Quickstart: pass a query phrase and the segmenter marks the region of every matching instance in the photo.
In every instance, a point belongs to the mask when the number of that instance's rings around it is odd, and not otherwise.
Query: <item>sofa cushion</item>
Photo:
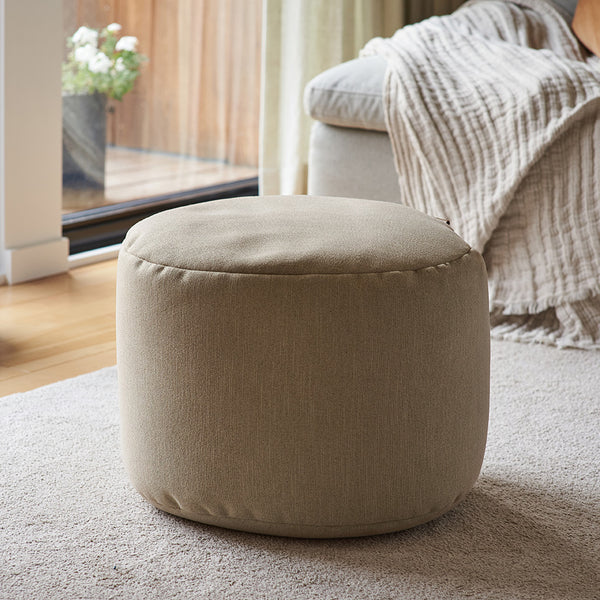
[[[382,94],[383,82],[387,63],[382,57],[374,56],[348,61],[323,72],[310,81],[305,89],[304,100],[306,113],[314,119],[332,125],[381,131],[386,131]]]

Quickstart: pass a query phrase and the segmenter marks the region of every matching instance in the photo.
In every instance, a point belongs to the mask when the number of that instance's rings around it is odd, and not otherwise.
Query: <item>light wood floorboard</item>
[[[0,396],[24,391],[116,364],[115,324],[116,259],[73,269],[69,273],[17,285],[0,287]]]

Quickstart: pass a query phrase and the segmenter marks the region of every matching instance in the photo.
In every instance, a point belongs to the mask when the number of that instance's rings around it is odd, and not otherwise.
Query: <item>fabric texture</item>
[[[543,0],[511,2],[473,0],[451,15],[401,29],[389,40],[375,39],[366,46],[365,55],[382,55],[388,60],[384,97],[387,123],[393,146],[403,202],[428,213],[448,216],[456,232],[484,254],[490,279],[490,300],[496,332],[522,339],[591,348],[600,347],[599,329],[600,201],[599,193],[600,149],[600,59],[583,51],[563,17]]]
[[[401,271],[414,271],[455,261],[469,253],[470,247],[442,222],[405,206],[356,199],[297,196],[273,196],[269,197],[242,197],[213,201],[161,212],[146,219],[132,228],[126,237],[125,251],[150,263],[192,271],[240,274],[291,275],[383,273]]]
[[[394,599],[429,600],[597,600],[600,587],[600,483],[598,422],[600,418],[600,354],[492,340],[490,424],[486,453],[479,479],[465,500],[444,516],[420,527],[382,536],[329,540],[291,539],[226,530],[180,519],[151,507],[130,486],[119,455],[119,424],[116,368],[111,368],[36,390],[0,399],[0,512],[0,596],[5,600],[114,600],[118,598],[150,600],[205,598],[212,600],[371,600]]]
[[[578,0],[550,0],[553,5],[559,10],[564,13],[565,17],[570,21],[573,19],[575,12],[576,7],[578,3]]]
[[[207,523],[256,532],[305,537],[342,537],[388,532],[413,526],[438,516],[462,500],[477,479],[485,447],[489,388],[489,321],[484,260],[442,222],[401,205],[363,200],[301,197],[270,197],[223,200],[164,212],[139,223],[129,231],[119,257],[117,291],[117,346],[123,450],[126,467],[137,490],[154,505],[174,514]]]
[[[304,108],[306,113],[315,120],[334,125],[380,131],[387,131],[382,96],[386,65],[386,61],[379,56],[348,61],[323,72],[309,82],[304,91]]]
[[[401,198],[396,173],[394,159],[389,136],[384,132],[334,126],[317,121],[312,126],[309,153],[308,195],[351,197],[393,202],[400,202]]]

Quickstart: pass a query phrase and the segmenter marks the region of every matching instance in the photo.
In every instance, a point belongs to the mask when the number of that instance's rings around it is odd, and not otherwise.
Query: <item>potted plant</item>
[[[138,39],[133,36],[120,36],[121,26],[115,22],[100,30],[81,26],[67,41],[69,53],[62,70],[63,108],[63,185],[104,188],[107,98],[121,100],[125,94],[131,90],[139,74],[140,65],[146,58],[137,51]]]

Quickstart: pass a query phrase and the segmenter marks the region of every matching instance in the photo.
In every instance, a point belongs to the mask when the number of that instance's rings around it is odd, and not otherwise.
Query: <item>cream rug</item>
[[[119,458],[115,368],[111,368],[29,392],[0,399],[0,599],[181,599],[256,599],[489,599],[592,600],[600,597],[600,353],[493,342],[491,415],[488,447],[482,473],[474,490],[458,508],[432,523],[404,532],[368,538],[312,541],[261,536],[200,525],[159,512],[140,498],[127,482]]]

